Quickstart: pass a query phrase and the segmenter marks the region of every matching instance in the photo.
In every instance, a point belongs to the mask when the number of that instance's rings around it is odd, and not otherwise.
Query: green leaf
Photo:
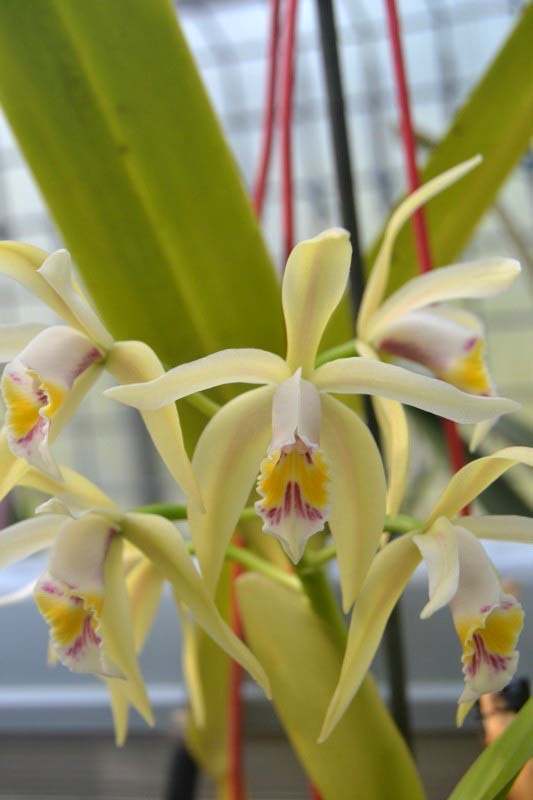
[[[0,5],[0,100],[19,143],[51,211],[101,313],[116,338],[139,338],[150,344],[168,365],[224,347],[255,346],[282,351],[283,337],[278,282],[239,175],[168,0],[90,0],[34,0],[31,4],[5,0]]]
[[[501,736],[496,739],[477,759],[450,795],[449,800],[503,800],[510,786],[523,766],[533,755],[533,698],[526,703],[513,721]]]
[[[519,21],[491,66],[457,114],[445,136],[433,150],[420,178],[424,182],[480,152],[484,158],[482,165],[429,203],[425,212],[435,266],[450,264],[460,255],[480,220],[493,203],[503,183],[528,147],[533,131],[533,82],[531,78],[533,67],[533,5],[527,4]],[[406,225],[398,238],[394,253],[389,290],[393,290],[417,273],[417,263],[411,226]],[[378,245],[373,248],[368,261],[369,267],[373,263]]]
[[[257,574],[248,573],[238,580],[238,594],[248,643],[264,667],[270,679],[274,705],[292,743],[308,775],[325,800],[352,800],[359,797],[369,800],[419,800],[423,793],[416,770],[406,747],[380,699],[372,679],[367,678],[336,730],[323,745],[316,742],[327,707],[338,679],[342,658],[341,648],[336,645],[325,623],[313,613],[305,596],[278,585]]]

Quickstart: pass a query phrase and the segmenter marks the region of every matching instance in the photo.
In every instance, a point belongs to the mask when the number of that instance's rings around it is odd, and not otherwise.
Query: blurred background
[[[142,660],[161,736],[150,739],[142,776],[132,779],[139,749],[147,739],[135,737],[122,753],[111,748],[111,719],[105,688],[97,680],[46,667],[47,631],[31,601],[0,611],[0,727],[0,797],[159,797],[171,743],[164,735],[172,729],[175,710],[186,700],[181,678],[179,634],[171,600],[166,597]],[[445,133],[455,112],[504,42],[525,3],[509,0],[404,0],[400,6],[415,126],[420,138],[420,163],[428,146]],[[336,0],[337,21],[362,241],[369,245],[405,186],[391,63],[382,3],[365,0]],[[519,257],[524,270],[518,282],[505,296],[473,305],[487,325],[492,373],[501,394],[521,402],[524,409],[498,426],[486,443],[489,450],[512,442],[533,445],[533,153],[527,153],[478,230],[464,258],[497,255]],[[180,0],[179,11],[186,34],[247,185],[251,186],[257,161],[264,90],[268,3],[264,0]],[[402,605],[409,699],[426,777],[437,786],[452,785],[480,747],[477,735],[463,735],[452,775],[434,756],[441,744],[452,739],[456,700],[461,688],[459,649],[446,611],[426,623],[417,621],[426,591],[424,574],[417,574]],[[57,444],[58,458],[89,476],[126,508],[158,500],[175,500],[174,491],[135,412],[102,399],[98,388],[86,399],[78,416]],[[299,7],[294,142],[297,240],[310,236],[340,221],[319,44],[315,0],[302,0]],[[0,237],[31,242],[51,251],[62,242],[4,119],[0,115]],[[533,554],[524,547],[492,544],[488,548],[502,574],[518,584],[526,611],[526,625],[522,640],[520,674],[533,673],[533,588],[524,584],[533,564]],[[445,462],[436,464],[431,431],[420,418],[411,419],[416,442],[409,503],[413,512],[422,511],[447,480]],[[2,323],[53,320],[44,306],[11,281],[0,280],[0,318]],[[491,511],[499,502],[507,513],[533,510],[533,488],[523,471],[515,469],[511,481],[486,500]],[[281,261],[279,160],[274,156],[264,215],[264,231],[277,264]],[[276,723],[250,687],[249,733],[264,740],[271,756],[279,758]],[[42,563],[37,557],[0,573],[0,593],[8,592],[35,577]],[[294,763],[287,761],[285,782],[259,797],[303,796],[303,779]],[[104,734],[91,741],[100,766],[78,782],[87,755],[73,749],[72,732],[85,735]],[[33,778],[17,745],[34,741],[43,761]],[[78,768],[76,781],[61,780],[53,767],[60,755]],[[34,506],[35,497],[19,494],[12,510],[21,515]],[[386,693],[385,671],[380,654],[375,669]],[[468,724],[474,732],[480,724],[472,717]],[[134,719],[133,730],[142,730],[142,724]],[[250,750],[249,758],[258,759],[258,751]],[[61,738],[42,737],[52,732]]]

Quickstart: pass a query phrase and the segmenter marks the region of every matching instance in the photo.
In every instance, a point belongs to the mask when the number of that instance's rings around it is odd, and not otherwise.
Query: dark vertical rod
[[[348,139],[346,116],[338,50],[333,0],[317,0],[322,56],[327,89],[331,132],[333,142],[338,189],[341,203],[341,214],[344,227],[350,232],[353,250],[350,278],[351,301],[354,318],[357,314],[364,289],[364,269],[357,218],[352,167]],[[401,630],[401,614],[398,604],[390,617],[384,636],[384,643],[391,694],[391,713],[409,746],[413,740],[406,691],[406,673]],[[370,399],[365,396],[364,403],[369,428],[379,446],[380,442],[379,430]]]
[[[350,232],[353,251],[350,273],[350,284],[352,308],[355,317],[360,304],[364,288],[363,262],[353,188],[354,184],[348,138],[344,98],[342,86],[333,3],[329,0],[317,0],[322,56],[327,89],[331,134],[333,142],[337,182],[341,205],[342,225]]]
[[[199,770],[198,766],[184,744],[180,743],[173,752],[168,772],[167,784],[165,790],[165,800],[195,800],[199,774]]]

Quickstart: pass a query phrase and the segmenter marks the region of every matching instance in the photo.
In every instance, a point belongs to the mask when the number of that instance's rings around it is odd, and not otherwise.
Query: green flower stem
[[[318,354],[316,361],[316,367],[320,366],[323,364],[336,359],[341,358],[349,357],[357,355],[357,351],[355,345],[355,340],[353,339],[349,341],[322,352]]]
[[[202,392],[197,392],[196,394],[190,395],[185,398],[188,403],[206,416],[210,418],[214,417],[217,412],[219,411],[221,406]]]
[[[395,517],[387,517],[384,526],[384,531],[399,535],[407,533],[417,529],[421,526],[420,521],[413,517],[406,515],[399,515]],[[307,564],[308,568],[314,568],[319,567],[331,560],[335,558],[337,553],[335,545],[330,545],[310,553],[307,557]]]
[[[155,514],[166,518],[170,520],[187,520],[187,506],[179,504],[170,504],[156,503],[141,506],[135,509],[135,513]],[[240,521],[244,521],[253,519],[257,517],[257,513],[252,506],[244,509],[240,516]]]
[[[138,513],[156,514],[171,520],[187,520],[187,509],[185,505],[175,504],[156,504],[143,505],[134,510]],[[399,534],[407,533],[421,527],[421,522],[417,518],[407,515],[398,515],[394,517],[387,516],[384,527],[384,531]],[[331,559],[335,554],[335,548],[333,546],[323,548],[308,555],[307,558],[310,564],[321,564]],[[252,505],[243,510],[240,516],[241,521],[251,520],[257,517],[257,513]],[[326,553],[332,555],[325,556]]]
[[[302,585],[297,576],[287,572],[255,554],[250,550],[232,545],[229,545],[226,549],[225,558],[234,562],[239,563],[249,570],[261,573],[275,581],[293,590],[301,591]],[[195,549],[193,543],[188,541],[187,546],[188,551],[191,555],[195,555]]]
[[[309,557],[304,556],[295,569],[314,611],[326,624],[334,643],[342,649],[345,647],[347,635],[346,624],[330,584],[323,569],[317,568],[316,564],[309,561]]]
[[[134,509],[135,513],[141,513],[158,515],[170,520],[187,520],[187,509],[185,505],[169,504],[161,504],[155,503],[142,506]]]

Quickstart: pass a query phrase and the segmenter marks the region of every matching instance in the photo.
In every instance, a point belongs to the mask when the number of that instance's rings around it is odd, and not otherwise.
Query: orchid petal
[[[471,435],[470,440],[468,445],[470,454],[476,452],[495,424],[495,420],[488,420],[483,422],[482,422],[475,425]]]
[[[385,498],[386,488],[384,472],[379,452],[373,438],[365,425],[352,410],[333,398],[323,396],[323,418],[322,445],[331,468],[331,505],[329,524],[337,549],[344,612],[348,612],[358,595],[378,546],[385,519]]]
[[[193,469],[202,479],[202,492],[206,507],[205,514],[192,510],[188,517],[192,537],[205,582],[210,592],[214,594],[224,559],[225,551],[252,490],[271,435],[272,402],[275,388],[271,386],[246,392],[228,403],[212,418],[200,436],[193,458]]]
[[[33,468],[28,468],[17,483],[18,485],[30,488],[51,495],[66,495],[77,498],[79,504],[86,508],[99,507],[103,508],[116,509],[116,504],[97,486],[79,473],[65,466],[61,466],[62,481],[52,478]]]
[[[103,356],[88,338],[68,326],[54,326],[45,329],[5,367],[1,382],[3,398],[6,405],[6,427],[9,446],[14,454],[56,478],[60,475],[48,447],[49,432],[51,421],[58,412],[75,380]]]
[[[27,557],[41,550],[48,548],[52,543],[60,526],[64,521],[63,517],[56,515],[45,517],[36,517],[19,522],[7,527],[0,531],[0,567],[2,568]]]
[[[402,404],[392,400],[375,396],[371,399],[381,435],[387,471],[387,488],[386,509],[388,515],[395,516],[398,512],[404,497],[408,471],[409,459],[409,431],[407,419]],[[378,359],[377,355],[373,349],[365,343],[358,340],[355,347],[361,356]]]
[[[406,535],[385,546],[374,559],[352,614],[347,644],[339,680],[327,712],[319,739],[319,743],[326,740],[342,717],[360,687],[375,655],[389,617],[396,603],[420,561],[420,554],[411,537]]]
[[[372,402],[382,438],[387,472],[387,484],[386,507],[387,514],[394,516],[398,513],[405,494],[405,489],[407,481],[409,460],[409,432],[407,418],[401,403],[392,400],[374,396]]]
[[[49,572],[57,579],[79,591],[81,595],[102,594],[104,589],[104,563],[111,540],[116,532],[110,520],[96,514],[89,514],[79,519],[65,518],[56,535],[49,562]]]
[[[106,350],[113,344],[113,338],[87,301],[74,285],[72,263],[70,255],[66,250],[62,249],[49,255],[42,264],[38,271],[49,285],[54,289],[70,310],[82,328],[94,342]]]
[[[429,601],[420,614],[421,619],[427,619],[436,611],[448,604],[456,594],[459,582],[459,558],[456,529],[446,518],[441,517],[434,524],[427,533],[413,536],[413,540],[419,549],[427,567],[429,587]]]
[[[102,610],[104,605],[112,600],[109,596],[104,600],[104,565],[110,542],[116,531],[111,527],[108,519],[92,514],[78,520],[68,519],[59,526],[52,547],[47,574],[38,581],[34,595],[40,611],[50,626],[51,642],[61,662],[74,672],[86,672],[111,676],[121,676],[121,672],[108,656],[106,639],[102,634]]]
[[[301,559],[308,539],[323,529],[328,516],[329,496],[328,486],[329,482],[328,467],[320,448],[321,401],[319,393],[313,384],[300,378],[302,370],[298,369],[293,377],[279,385],[275,391],[272,408],[272,438],[266,458],[262,461],[256,490],[260,496],[254,507],[263,520],[263,532],[274,536],[279,540],[288,556],[295,564]]]
[[[73,386],[55,415],[48,436],[48,443],[51,444],[74,415],[83,399],[99,376],[102,370],[102,365],[98,363],[91,366],[75,381]],[[12,452],[7,441],[7,433],[5,427],[0,430],[0,500],[4,498],[21,480],[30,467],[25,459],[17,458]],[[54,481],[59,480],[54,477]]]
[[[317,352],[324,331],[333,313],[340,302],[347,285],[352,251],[348,231],[336,228],[325,231],[314,238],[298,243],[289,255],[282,282],[282,302],[287,334],[287,361],[292,372],[301,367],[306,378],[313,369]]]
[[[533,448],[521,447],[509,447],[490,455],[471,462],[454,474],[430,515],[426,525],[430,526],[439,517],[453,518],[485,489],[505,472],[512,467],[518,464],[533,466]]]
[[[372,316],[365,330],[366,339],[373,341],[387,335],[389,326],[407,314],[435,303],[439,303],[458,299],[481,298],[491,297],[509,288],[520,273],[520,265],[517,260],[506,258],[491,258],[439,268],[418,276],[410,280],[390,296]]]
[[[200,492],[185,446],[177,408],[172,403],[154,411],[141,411],[142,418],[158,452],[170,473],[183,490],[191,505],[200,510],[203,508]],[[105,367],[120,381],[127,384],[133,381],[149,381],[164,375],[164,369],[158,357],[150,347],[142,342],[130,341],[116,343],[111,350]]]
[[[480,163],[482,159],[479,155],[450,169],[426,183],[404,199],[393,213],[386,228],[381,246],[371,271],[361,305],[358,318],[358,335],[363,339],[369,340],[366,333],[369,322],[382,300],[386,289],[389,277],[391,258],[396,238],[401,228],[414,212],[433,197],[457,181]]]
[[[39,273],[38,269],[48,256],[47,252],[32,245],[17,242],[3,241],[0,245],[0,273],[15,280],[41,300],[69,325],[78,329],[79,325],[77,320],[63,300]]]
[[[176,607],[180,618],[182,641],[182,669],[187,692],[191,716],[195,726],[199,728],[205,728],[207,718],[206,701],[199,660],[201,656],[199,642],[199,631],[193,617],[185,606],[175,597]]]
[[[153,515],[131,513],[124,516],[122,529],[125,537],[148,557],[166,579],[171,583],[176,594],[194,615],[196,620],[216,642],[233,658],[241,664],[268,693],[268,681],[259,663],[243,643],[225,623],[196,569],[179,532],[169,520]]]
[[[314,385],[308,381],[301,378],[301,371],[299,368],[293,376],[280,384],[275,391],[272,410],[272,438],[269,449],[280,449],[287,445],[294,444],[298,436],[308,447],[318,446],[320,439],[320,422],[321,414],[320,397]]]
[[[504,541],[520,543],[533,544],[533,518],[515,515],[490,515],[488,516],[474,516],[461,518],[460,525],[481,539],[488,540]]]
[[[135,646],[137,653],[141,651],[151,628],[160,602],[164,581],[158,570],[146,558],[142,558],[128,575],[126,583],[130,600]],[[123,681],[107,680],[110,695],[115,731],[116,745],[121,746],[125,743],[128,727],[129,691],[128,683]]]
[[[10,449],[7,437],[7,432],[4,425],[0,431],[0,501],[10,492],[27,470],[28,466],[27,462],[15,456]]]
[[[465,688],[459,700],[460,705],[474,702],[483,693],[499,691],[508,684],[515,672],[518,660],[518,653],[515,648],[523,622],[523,609],[514,597],[504,593],[495,570],[483,547],[471,532],[460,526],[455,526],[459,553],[460,571],[458,589],[450,604],[455,627],[463,648],[462,658]],[[459,713],[460,721],[464,718],[464,713]]]
[[[136,656],[134,638],[129,601],[123,568],[123,543],[120,537],[116,536],[111,539],[105,562],[104,573],[105,597],[101,621],[106,650],[110,658],[124,674],[127,682],[127,692],[130,701],[150,726],[154,724],[153,715]]]
[[[381,352],[407,359],[423,366],[430,370],[438,377],[465,392],[482,395],[495,394],[484,358],[484,349],[485,345],[482,327],[478,322],[476,330],[459,322],[455,314],[450,314],[446,308],[432,308],[407,314],[389,326],[384,336],[375,343]]]
[[[135,383],[131,385],[116,387],[106,390],[105,395],[115,400],[142,410],[151,410],[158,409],[183,397],[221,385],[233,383],[262,384],[278,383],[291,377],[285,361],[275,354],[257,349],[227,349],[176,367],[161,376],[144,383]]]
[[[4,363],[12,360],[40,333],[48,327],[47,325],[35,323],[24,323],[20,324],[10,324],[0,325],[0,363]]]
[[[335,360],[321,366],[314,372],[313,381],[321,392],[376,395],[401,402],[462,423],[477,422],[516,410],[520,406],[512,400],[493,397],[479,397],[464,393],[443,381],[423,376],[397,366],[362,357],[352,357]]]

